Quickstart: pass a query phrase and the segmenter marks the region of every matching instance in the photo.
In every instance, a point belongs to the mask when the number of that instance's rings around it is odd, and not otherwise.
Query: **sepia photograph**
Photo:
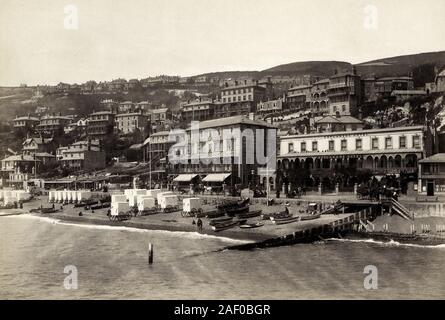
[[[161,318],[223,318],[229,316],[267,318],[277,314],[277,303],[292,300],[441,300],[445,298],[445,4],[442,0],[60,0],[0,0],[0,300],[119,300],[170,301]]]

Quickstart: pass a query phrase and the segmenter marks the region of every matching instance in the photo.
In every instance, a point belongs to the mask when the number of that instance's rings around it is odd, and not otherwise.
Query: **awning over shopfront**
[[[197,174],[181,174],[179,175],[173,179],[173,181],[178,182],[189,182],[194,179],[194,178],[198,176]]]
[[[220,173],[216,174],[209,174],[201,181],[206,182],[222,182],[226,179],[232,174],[229,173]]]

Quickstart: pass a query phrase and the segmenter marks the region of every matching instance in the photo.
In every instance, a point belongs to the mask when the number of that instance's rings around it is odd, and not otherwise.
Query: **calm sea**
[[[445,246],[427,247],[404,245],[396,243],[385,244],[371,241],[332,241],[308,245],[299,245],[244,252],[218,249],[240,242],[231,240],[189,233],[138,230],[130,228],[68,224],[54,220],[27,215],[23,216],[0,217],[0,298],[5,299],[235,299],[303,299],[420,298],[445,298]],[[375,265],[378,271],[378,290],[368,290],[364,288],[364,268],[368,265]],[[78,289],[66,290],[63,283],[66,276],[63,269],[69,265],[76,266],[78,273]],[[154,265],[147,266],[148,243],[154,244]]]

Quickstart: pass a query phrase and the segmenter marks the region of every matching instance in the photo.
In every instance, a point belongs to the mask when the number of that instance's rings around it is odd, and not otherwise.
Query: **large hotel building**
[[[361,171],[367,171],[374,175],[382,175],[406,173],[416,173],[418,169],[418,161],[432,154],[432,134],[429,128],[421,126],[361,130],[355,130],[317,133],[301,135],[289,135],[280,137],[280,150],[276,167],[286,176],[291,176],[300,169],[309,171],[312,178],[320,182],[325,178],[332,178],[336,172],[342,172],[352,176]]]

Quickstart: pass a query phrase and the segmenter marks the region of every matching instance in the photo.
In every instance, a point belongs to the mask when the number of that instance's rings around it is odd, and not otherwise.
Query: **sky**
[[[357,63],[375,59],[400,55],[445,50],[445,1],[439,0],[181,0],[0,0],[0,86],[14,86],[24,82],[29,85],[66,83],[81,83],[88,80],[107,81],[121,77],[127,79],[148,77],[162,74],[188,76],[209,72],[236,70],[261,70],[285,63],[314,60],[336,60]]]

